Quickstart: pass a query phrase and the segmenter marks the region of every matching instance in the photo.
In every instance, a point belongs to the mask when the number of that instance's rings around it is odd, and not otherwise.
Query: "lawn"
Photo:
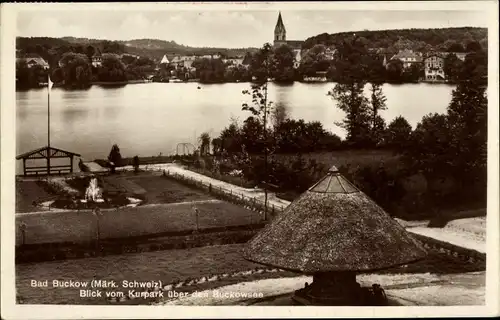
[[[16,180],[16,212],[27,212],[40,211],[40,209],[34,206],[32,202],[42,199],[47,199],[54,196],[50,194],[35,181],[28,181]]]
[[[85,281],[90,281],[94,278],[99,279],[120,281],[125,280],[134,281],[163,281],[165,285],[169,283],[195,277],[214,274],[235,272],[254,268],[260,266],[244,260],[241,254],[241,245],[227,245],[179,250],[161,251],[136,254],[128,254],[54,262],[48,262],[32,264],[22,264],[16,266],[16,279],[17,293],[23,299],[24,303],[35,304],[51,303],[56,304],[101,304],[106,303],[105,299],[83,299],[79,297],[78,289],[72,288],[31,288],[30,280],[51,280],[55,279]]]
[[[21,264],[16,266],[16,282],[18,298],[22,299],[23,303],[36,304],[107,304],[106,298],[98,299],[84,299],[78,297],[78,289],[72,288],[33,288],[29,285],[31,280],[51,280],[55,279],[66,280],[89,281],[93,279],[114,280],[118,282],[124,280],[135,281],[162,281],[164,285],[184,280],[219,274],[250,270],[262,266],[245,260],[242,256],[243,245],[225,245],[179,250],[175,250],[117,255],[95,258],[28,264]],[[478,263],[468,264],[432,251],[430,255],[426,260],[403,267],[393,268],[383,273],[424,273],[428,272],[442,274],[477,271],[484,271],[484,264]],[[195,289],[201,290],[231,284],[238,281],[246,281],[253,280],[264,275],[250,275],[246,279],[238,278],[227,278],[222,281],[209,282]],[[148,300],[140,300],[133,303],[147,304]],[[266,277],[275,277],[279,274],[267,274]],[[128,292],[120,287],[115,289]]]
[[[127,177],[126,180],[130,181],[144,189],[148,204],[149,203],[169,203],[204,200],[213,199],[212,197],[196,189],[191,188],[161,176],[154,175],[146,173],[142,173],[138,175],[127,173]]]
[[[185,230],[194,230],[197,225],[192,203],[174,203],[142,206],[136,207],[125,207],[115,210],[103,210],[99,225],[101,239],[139,236]],[[63,242],[88,242],[94,240],[97,232],[97,225],[95,217],[88,211],[67,211],[63,212],[51,212],[16,216],[16,243],[20,245],[21,237],[19,226],[23,221],[26,225],[26,244],[33,244]],[[261,218],[259,214],[236,205],[218,200],[209,200],[194,203],[198,210],[198,224],[200,229],[206,228],[242,225],[259,222]]]

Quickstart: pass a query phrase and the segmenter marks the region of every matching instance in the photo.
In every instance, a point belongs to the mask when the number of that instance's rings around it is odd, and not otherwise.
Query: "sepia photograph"
[[[283,307],[281,317],[321,314],[356,314],[355,307],[389,307],[400,315],[444,315],[446,310],[475,316],[499,314],[498,107],[498,1],[432,2],[382,2],[84,3],[72,4],[44,3],[2,4],[2,200],[2,306],[9,307],[4,319],[75,317],[193,317],[194,307],[232,307],[219,312],[196,309],[196,317],[249,317],[275,314],[255,307]],[[392,315],[365,311],[368,316]],[[432,311],[435,306],[452,308]]]

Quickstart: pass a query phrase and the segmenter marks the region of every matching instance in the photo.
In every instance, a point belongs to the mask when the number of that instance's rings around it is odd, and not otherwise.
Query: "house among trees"
[[[204,58],[209,59],[218,59],[222,58],[222,57],[221,53],[218,53],[214,54],[209,54],[198,56],[196,57],[202,59]]]
[[[445,56],[447,54],[454,54],[457,58],[463,62],[464,60],[465,62],[465,58],[467,54],[466,52],[448,52],[445,54],[442,55]]]
[[[161,60],[160,64],[169,64],[170,62],[168,58],[167,59],[167,55],[164,55],[162,59]]]
[[[223,59],[223,62],[229,66],[226,66],[230,69],[236,68],[243,65],[244,58],[242,57],[234,57],[236,58],[231,58]]]
[[[97,48],[95,52],[92,57],[92,66],[97,68],[98,67],[102,65],[102,56],[101,51]]]
[[[444,53],[435,52],[427,55],[424,60],[425,80],[428,81],[443,81],[446,79],[444,69]]]
[[[193,55],[189,56],[185,55],[186,56],[176,55],[171,60],[170,64],[177,68],[182,67],[191,68],[191,67],[193,63],[197,58],[198,57]]]
[[[390,59],[391,60],[400,59],[403,63],[403,68],[407,69],[408,68],[415,64],[419,64],[422,63],[422,54],[418,52],[414,52],[413,50],[405,49],[406,50],[401,50]]]
[[[326,59],[326,60],[330,60],[330,61],[334,60],[335,55],[337,50],[336,50],[334,46],[327,46],[325,50],[324,55]]]
[[[278,19],[275,27],[274,34],[274,48],[277,48],[283,45],[285,45],[291,48],[294,54],[295,61],[294,64],[294,68],[298,68],[301,60],[302,54],[301,55],[302,47],[304,41],[300,40],[286,40],[286,29],[282,19],[281,12],[279,12]]]
[[[17,58],[15,62],[20,62],[24,61],[29,69],[35,66],[39,66],[43,68],[45,70],[49,69],[49,64],[41,57],[37,54],[27,54],[27,55],[21,58]]]

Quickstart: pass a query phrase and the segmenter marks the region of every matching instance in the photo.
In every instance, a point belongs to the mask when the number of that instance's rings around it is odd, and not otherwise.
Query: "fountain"
[[[97,178],[93,177],[90,179],[89,186],[86,188],[85,193],[85,197],[82,202],[93,202],[95,203],[104,202],[104,199],[102,199],[102,192],[101,188],[98,187],[98,183]]]
[[[99,186],[99,180],[95,175],[89,176],[80,176],[68,178],[54,178],[50,180],[51,188],[51,193],[57,195],[52,199],[45,201],[34,202],[33,205],[41,207],[48,210],[57,209],[77,209],[102,208],[135,207],[141,205],[145,199],[129,196],[127,191],[123,188],[116,190],[105,190]],[[42,181],[48,184],[50,181]],[[86,186],[88,180],[88,186]]]

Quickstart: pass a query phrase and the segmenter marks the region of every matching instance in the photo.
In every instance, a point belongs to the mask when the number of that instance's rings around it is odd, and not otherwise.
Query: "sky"
[[[289,10],[275,6],[267,10],[251,10],[251,6],[232,5],[225,10],[188,11],[184,10],[166,10],[162,7],[157,10],[108,10],[98,10],[94,8],[87,10],[24,10],[17,13],[17,36],[34,37],[62,37],[67,36],[114,40],[125,40],[146,38],[174,41],[180,44],[199,47],[223,47],[227,48],[258,47],[273,40],[273,32],[280,9],[287,32],[287,40],[303,40],[321,33],[332,33],[348,31],[420,28],[436,28],[469,26],[480,27],[487,27],[489,22],[484,15],[484,11],[436,11],[414,10],[392,11],[370,10]]]

